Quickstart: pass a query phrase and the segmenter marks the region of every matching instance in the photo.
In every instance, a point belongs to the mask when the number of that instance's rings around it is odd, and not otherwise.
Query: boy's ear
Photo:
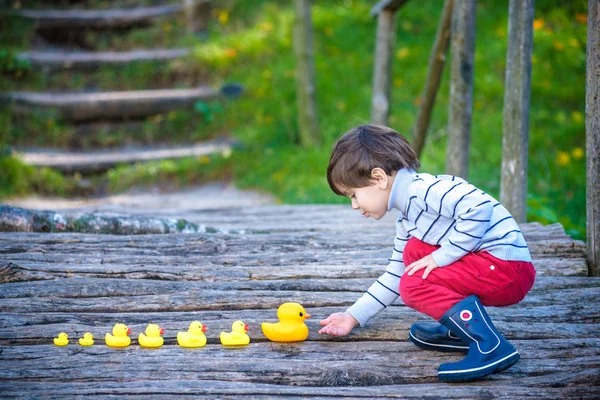
[[[385,171],[381,168],[377,167],[371,171],[371,179],[374,180],[379,187],[384,190],[387,189],[389,182],[389,178]]]

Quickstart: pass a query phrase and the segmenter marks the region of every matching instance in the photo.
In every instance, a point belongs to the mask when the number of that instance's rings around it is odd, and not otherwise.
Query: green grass
[[[200,139],[218,132],[226,132],[242,141],[242,149],[224,159],[216,158],[202,164],[194,160],[117,168],[109,173],[112,190],[122,190],[131,185],[175,178],[178,186],[215,177],[229,176],[241,187],[268,191],[286,203],[347,203],[344,199],[333,194],[327,186],[325,172],[331,146],[340,135],[351,127],[369,120],[376,21],[369,16],[371,2],[352,0],[324,0],[313,3],[313,9],[318,117],[322,146],[310,149],[301,148],[298,143],[292,38],[293,7],[287,2],[261,0],[237,1],[218,3],[212,14],[214,19],[206,42],[185,34],[180,19],[167,20],[147,30],[135,30],[119,37],[91,33],[89,39],[105,49],[166,46],[173,47],[194,45],[193,55],[187,60],[167,64],[161,68],[149,65],[125,68],[120,77],[106,69],[93,75],[74,75],[76,83],[66,84],[67,77],[41,78],[31,71],[24,85],[84,87],[90,80],[103,89],[142,88],[145,82],[172,86],[185,83],[184,76],[194,76],[218,86],[225,82],[241,82],[247,90],[236,102],[224,102],[212,111],[199,106],[198,111],[180,114],[178,129]],[[583,0],[568,2],[537,0],[536,5],[530,119],[528,219],[546,223],[561,222],[571,234],[583,239],[585,230],[585,17],[587,2]],[[501,167],[502,115],[508,15],[506,3],[488,0],[477,3],[474,103],[471,139],[469,181],[498,197]],[[390,126],[409,136],[417,114],[419,98],[426,76],[426,67],[441,11],[441,2],[408,2],[398,17],[393,79],[394,85]],[[449,97],[449,69],[447,64],[438,96],[427,143],[421,158],[423,172],[444,173],[447,113]],[[172,134],[171,130],[156,128],[151,136],[156,142]],[[40,127],[4,139],[4,143],[13,144]],[[61,133],[70,130],[57,122],[54,142],[61,145]],[[0,114],[0,124],[9,129],[14,123],[3,120]]]

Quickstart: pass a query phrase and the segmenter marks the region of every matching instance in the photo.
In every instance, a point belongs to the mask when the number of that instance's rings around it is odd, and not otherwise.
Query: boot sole
[[[520,356],[517,350],[515,352],[498,361],[491,363],[486,366],[466,370],[456,371],[439,371],[438,374],[439,379],[444,382],[464,382],[477,380],[491,374],[503,371],[511,367],[519,361]]]
[[[456,352],[467,353],[469,349],[469,346],[451,345],[427,342],[414,336],[412,332],[409,331],[409,339],[418,347],[426,350],[448,352]]]

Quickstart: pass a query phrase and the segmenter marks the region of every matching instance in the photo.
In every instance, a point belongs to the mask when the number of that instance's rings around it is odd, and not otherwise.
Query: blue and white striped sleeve
[[[430,180],[423,184],[417,195],[424,207],[425,211],[454,219],[456,223],[446,238],[440,243],[441,247],[431,254],[439,267],[451,264],[476,248],[489,226],[492,217],[494,202],[492,198],[476,187],[462,180],[456,181],[442,179]]]
[[[346,311],[352,315],[363,327],[370,318],[371,318],[391,304],[399,297],[399,286],[401,277],[405,270],[405,266],[403,260],[403,252],[409,236],[401,220],[396,223],[396,237],[394,241],[394,248],[392,252],[392,256],[388,259],[389,263],[384,274],[379,277],[369,288],[363,296],[359,299],[350,307]]]

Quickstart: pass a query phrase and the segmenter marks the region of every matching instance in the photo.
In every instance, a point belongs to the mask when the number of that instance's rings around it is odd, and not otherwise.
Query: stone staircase
[[[130,29],[149,27],[173,18],[186,18],[188,30],[193,30],[199,39],[210,15],[210,0],[163,0],[161,5],[142,0],[135,2],[125,0],[126,7],[110,9],[89,9],[86,2],[68,2],[67,9],[54,8],[56,2],[44,2],[43,9],[12,8],[7,13],[32,21],[36,35],[31,48],[17,55],[19,59],[28,61],[35,70],[49,76],[59,73],[69,73],[115,69],[144,62],[156,62],[159,70],[164,63],[190,56],[190,48],[139,48],[123,51],[110,51],[86,48],[84,35],[90,30],[101,31],[108,35],[118,35]],[[177,110],[192,110],[197,102],[209,103],[237,97],[242,91],[241,85],[231,84],[216,88],[212,82],[201,82],[193,88],[167,87],[158,89],[149,82],[150,89],[128,90],[99,90],[93,87],[82,90],[15,91],[0,93],[0,102],[9,103],[14,116],[25,118],[46,112],[78,130],[98,126],[118,131],[121,125],[130,129],[132,125]],[[162,143],[161,148],[149,147],[147,143],[135,143],[135,152],[127,146],[108,149],[99,148],[84,152],[67,149],[36,149],[16,148],[16,154],[27,164],[37,166],[49,166],[65,172],[86,174],[105,170],[117,164],[172,158],[196,156],[231,150],[232,140],[221,136],[211,138],[205,143]]]

